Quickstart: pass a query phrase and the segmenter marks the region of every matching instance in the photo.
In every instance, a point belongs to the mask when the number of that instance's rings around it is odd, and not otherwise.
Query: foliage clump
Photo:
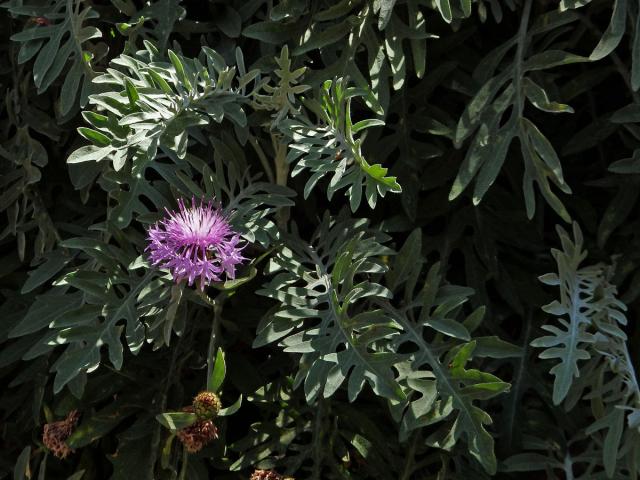
[[[412,480],[462,478],[637,479],[640,475],[640,208],[640,10],[634,1],[434,0],[212,0],[206,3],[189,0],[0,0],[0,284],[1,478],[203,480],[214,477],[259,480]]]

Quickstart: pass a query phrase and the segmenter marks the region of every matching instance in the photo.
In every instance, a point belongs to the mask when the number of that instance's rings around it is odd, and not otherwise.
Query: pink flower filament
[[[246,260],[241,254],[244,245],[240,245],[240,237],[231,227],[223,213],[210,202],[206,203],[202,199],[198,206],[194,198],[190,207],[185,206],[183,199],[178,199],[179,211],[171,211],[165,209],[167,216],[148,229],[149,244],[146,250],[150,252],[150,259],[153,265],[170,270],[176,283],[186,278],[189,286],[197,280],[201,289],[213,282],[220,282],[224,274],[229,279],[235,279],[236,266]]]

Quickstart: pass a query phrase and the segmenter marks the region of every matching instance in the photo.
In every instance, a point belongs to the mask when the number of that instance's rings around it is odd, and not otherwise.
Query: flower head
[[[200,419],[195,421],[194,423],[177,431],[177,436],[180,441],[190,453],[195,453],[199,451],[210,442],[218,438],[217,429],[212,420],[204,420]],[[193,407],[185,407],[184,411],[193,413]]]
[[[272,470],[266,470],[256,469],[251,476],[249,480],[294,480],[290,477],[285,477]]]
[[[74,451],[67,445],[66,441],[75,428],[80,416],[76,410],[72,410],[64,420],[45,424],[43,434],[43,444],[57,457],[63,459],[70,455]]]
[[[182,199],[178,199],[179,211],[171,211],[165,209],[168,216],[148,229],[150,260],[154,265],[170,270],[176,282],[186,279],[191,286],[197,280],[201,289],[212,282],[221,281],[223,275],[230,279],[234,279],[236,266],[246,259],[241,254],[240,236],[233,230],[224,214],[210,202],[206,203],[202,200],[198,206],[194,197],[191,206],[186,206]]]
[[[193,401],[193,409],[199,419],[212,419],[216,417],[220,411],[221,405],[219,397],[213,392],[203,391],[196,396]]]

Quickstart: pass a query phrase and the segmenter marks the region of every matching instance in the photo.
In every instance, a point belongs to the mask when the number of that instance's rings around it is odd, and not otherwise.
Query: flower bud
[[[221,403],[218,396],[212,392],[205,391],[200,393],[194,398],[193,403],[194,412],[199,419],[214,419],[218,414],[221,407]]]

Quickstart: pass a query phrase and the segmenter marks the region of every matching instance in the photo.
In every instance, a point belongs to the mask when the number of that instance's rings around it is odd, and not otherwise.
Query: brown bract
[[[217,429],[212,420],[197,420],[195,423],[179,430],[178,430],[176,435],[186,448],[189,453],[194,453],[198,452],[209,443],[218,437]],[[193,407],[185,407],[182,411],[190,412],[194,412]]]
[[[72,410],[64,420],[45,424],[42,439],[45,446],[58,458],[64,459],[74,452],[65,442],[73,432],[81,415],[76,410]]]
[[[290,477],[285,477],[272,470],[266,470],[256,469],[251,476],[249,480],[295,480]]]

